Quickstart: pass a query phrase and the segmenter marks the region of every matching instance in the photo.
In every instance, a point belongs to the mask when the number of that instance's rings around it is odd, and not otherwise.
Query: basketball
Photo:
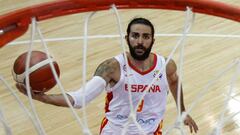
[[[35,92],[45,92],[49,90],[55,86],[56,85],[56,81],[54,77],[53,73],[51,69],[50,62],[52,62],[48,58],[46,53],[39,51],[32,51],[30,58],[29,71],[29,77],[30,85],[31,89]],[[25,75],[25,69],[26,65],[27,57],[28,52],[26,52],[22,54],[15,60],[13,67],[12,73],[14,80],[18,83],[26,84]],[[59,67],[56,61],[53,61],[53,64],[59,78],[60,75],[60,72]]]

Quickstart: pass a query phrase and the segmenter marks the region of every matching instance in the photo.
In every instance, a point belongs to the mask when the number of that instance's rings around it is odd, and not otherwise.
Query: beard
[[[138,45],[134,47],[131,46],[129,40],[127,40],[127,41],[129,48],[131,56],[136,60],[141,61],[143,61],[148,58],[151,52],[152,47],[153,45],[153,41],[151,44],[149,48],[147,48],[142,45]],[[140,55],[136,53],[136,49],[140,49],[144,50],[144,53]]]

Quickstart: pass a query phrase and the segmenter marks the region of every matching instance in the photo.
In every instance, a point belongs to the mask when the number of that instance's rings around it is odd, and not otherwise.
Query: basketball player
[[[129,52],[126,52],[129,66],[129,68],[127,68],[123,53],[116,56],[101,63],[98,67],[92,79],[86,83],[85,94],[81,89],[72,92],[68,92],[68,96],[71,103],[75,108],[80,108],[83,106],[82,99],[85,95],[85,102],[88,103],[100,94],[105,88],[107,92],[105,111],[105,117],[102,122],[100,132],[101,135],[120,135],[124,125],[128,120],[131,113],[129,98],[129,92],[131,92],[133,105],[134,109],[136,109],[136,117],[135,119],[147,135],[160,135],[162,134],[161,130],[165,112],[168,92],[168,88],[170,90],[176,102],[177,102],[177,96],[178,76],[176,72],[177,68],[175,62],[171,59],[166,66],[166,69],[158,76],[154,84],[147,90],[148,86],[160,71],[166,62],[166,58],[158,54],[151,53],[151,49],[154,43],[154,28],[152,24],[149,20],[142,18],[134,18],[129,24],[127,28],[127,34],[125,38],[129,47]],[[62,94],[47,95],[43,93],[38,94],[32,93],[33,99],[46,103],[66,107],[68,106]],[[191,134],[194,130],[195,134],[198,130],[198,127],[193,119],[188,114],[184,120],[184,124],[189,126]],[[130,122],[127,129],[127,135],[140,135],[141,133],[134,122]],[[181,98],[180,100],[181,112],[185,112],[185,108],[183,100],[183,94],[181,89]],[[22,93],[26,94],[24,86],[20,84],[16,84],[18,88]],[[142,100],[140,98],[144,92],[145,90],[146,94]],[[141,102],[139,106],[136,103]]]

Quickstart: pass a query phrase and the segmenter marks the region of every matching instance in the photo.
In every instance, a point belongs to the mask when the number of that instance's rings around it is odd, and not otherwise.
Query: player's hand
[[[31,95],[33,99],[41,101],[44,99],[45,94],[42,92],[37,92],[33,90],[30,88]],[[19,91],[25,95],[28,96],[26,86],[24,84],[20,83],[16,83],[16,86]]]
[[[196,134],[198,130],[198,127],[194,120],[192,119],[190,115],[187,115],[184,121],[184,124],[188,126],[189,126],[190,132],[193,133],[193,130]]]

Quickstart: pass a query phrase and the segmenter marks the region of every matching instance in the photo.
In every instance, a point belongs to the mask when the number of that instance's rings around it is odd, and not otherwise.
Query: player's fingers
[[[24,85],[19,83],[17,83],[16,86],[20,92],[26,95],[26,90]]]
[[[27,95],[26,91],[22,89],[19,89],[19,90],[22,94]]]
[[[198,130],[198,126],[197,125],[194,121],[192,122],[194,131],[196,134]]]
[[[186,116],[188,117],[184,120],[184,124],[188,126],[189,126],[189,128],[191,133],[194,131],[196,134],[198,130],[198,127],[194,120],[189,116]]]
[[[25,88],[24,87],[23,84],[19,83],[16,83],[16,87],[20,90]]]
[[[16,86],[20,92],[27,96],[28,96],[27,90],[25,85],[20,83],[17,83]],[[32,97],[36,94],[31,90],[30,90]],[[31,89],[31,88],[30,87],[30,89]]]
[[[187,121],[185,120],[184,119],[184,124],[187,125],[189,125]]]
[[[188,125],[191,133],[192,133],[193,129],[192,125],[191,124],[187,122],[186,126],[187,125]]]
[[[197,124],[193,121],[191,123],[192,130],[191,133],[194,131],[196,134],[198,130],[198,128]]]

